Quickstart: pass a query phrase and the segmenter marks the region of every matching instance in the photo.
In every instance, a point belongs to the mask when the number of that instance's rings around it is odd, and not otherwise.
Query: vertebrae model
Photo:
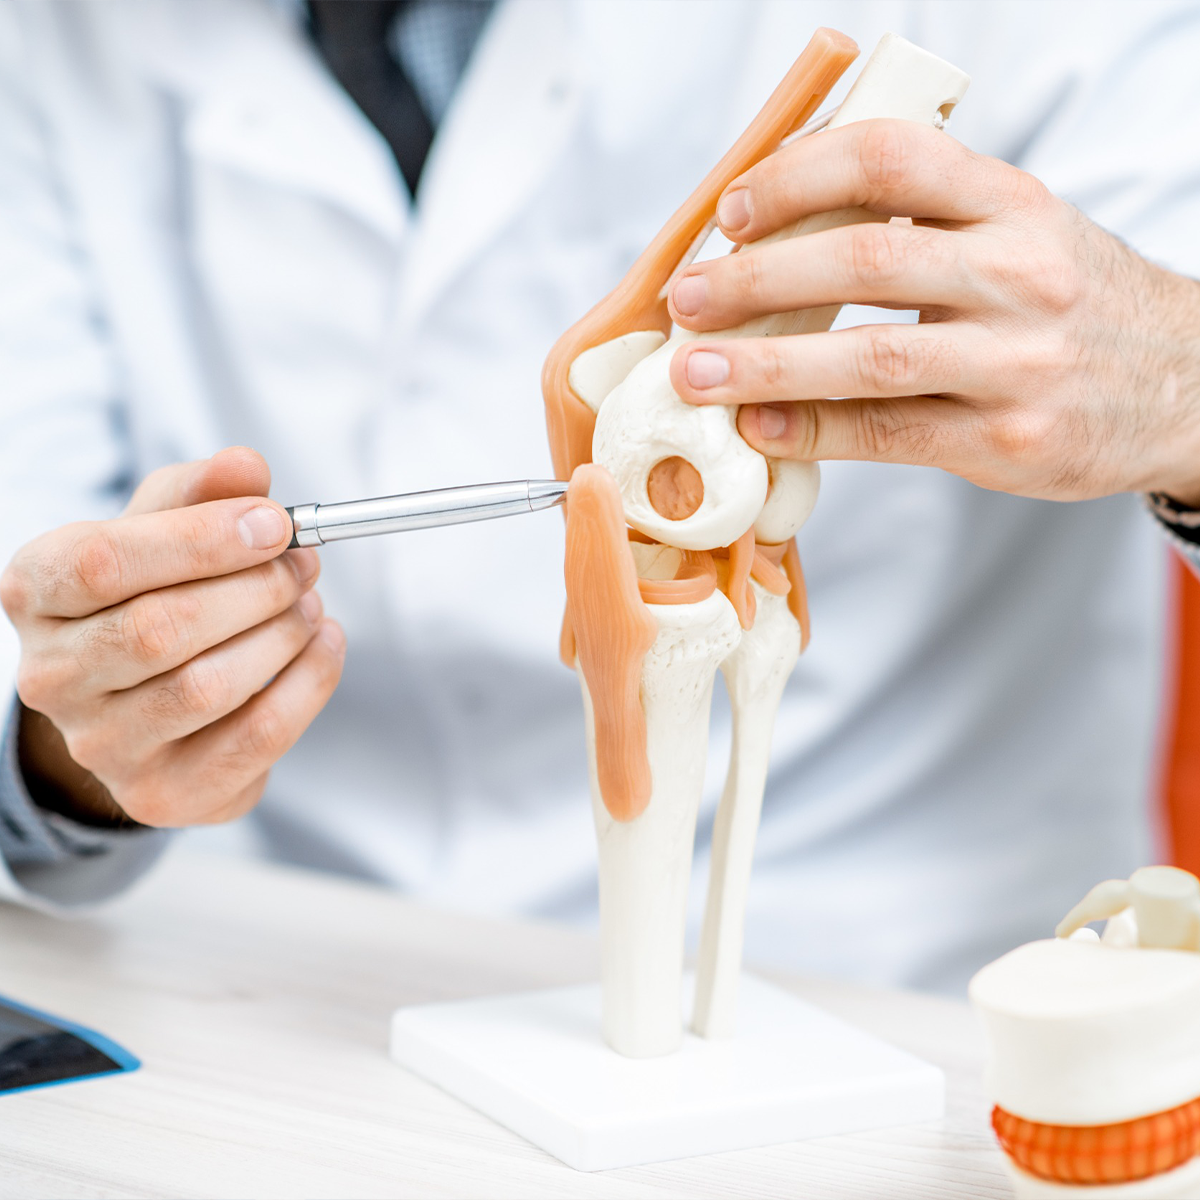
[[[1057,927],[1057,939],[1028,943],[984,968],[970,983],[970,998],[982,1016],[988,1041],[987,1087],[994,1101],[993,1126],[1011,1164],[1019,1197],[1087,1196],[1099,1200],[1200,1197],[1200,913],[1200,880],[1176,867],[1146,867],[1126,881],[1109,881],[1096,886]],[[1107,918],[1103,937],[1084,926]]]
[[[704,1036],[732,1035],[746,898],[775,715],[788,676],[809,637],[805,587],[793,536],[813,510],[820,475],[815,464],[770,462],[741,439],[731,408],[687,406],[668,381],[671,358],[688,333],[672,330],[665,297],[672,278],[698,251],[713,226],[713,213],[724,187],[805,124],[858,52],[852,40],[821,29],[741,138],[644,252],[620,286],[559,340],[547,360],[542,382],[557,477],[568,479],[564,661],[579,672],[584,693],[594,806],[599,843],[604,1035],[621,1054],[642,1057],[671,1053],[682,1039],[681,996],[687,892],[706,755],[711,693],[717,669],[725,675],[733,711],[733,755],[713,834],[712,867],[698,966],[693,1029]],[[890,116],[939,125],[967,88],[966,75],[891,34],[883,39],[830,124]],[[713,337],[784,335],[829,329],[837,307],[767,317]],[[857,209],[806,218],[764,242],[887,217]]]

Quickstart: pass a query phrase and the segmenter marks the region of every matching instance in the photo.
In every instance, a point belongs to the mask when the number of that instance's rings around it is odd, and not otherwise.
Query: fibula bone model
[[[733,754],[713,833],[711,876],[701,941],[692,1029],[703,1037],[733,1034],[745,906],[775,716],[787,678],[808,639],[807,598],[794,536],[812,511],[820,479],[816,464],[768,461],[740,438],[732,408],[688,406],[674,393],[669,380],[670,357],[691,334],[672,328],[665,297],[673,278],[699,251],[713,227],[716,204],[725,186],[804,125],[857,54],[856,44],[835,31],[819,30],[749,128],[648,247],[616,290],[559,339],[547,359],[542,382],[557,478],[568,479],[566,550],[567,609],[562,632],[562,658],[581,678],[599,849],[604,1038],[619,1053],[640,1058],[670,1053],[682,1040],[681,996],[688,883],[705,762],[712,688],[717,669],[725,675],[733,712]],[[890,34],[882,40],[828,126],[879,117],[908,119],[940,127],[969,84],[963,72]],[[708,338],[782,335],[827,330],[839,311],[833,306],[762,318]],[[807,217],[759,244],[886,217],[856,209]]]
[[[1160,1200],[1200,1196],[1200,908],[1200,880],[1176,867],[1141,868],[1127,881],[1109,881],[1096,886],[1057,927],[1057,938],[1025,944],[986,967],[970,982],[970,997],[982,1017],[988,1043],[987,1088],[994,1102],[993,1127],[1009,1160],[1018,1196],[1025,1198],[1091,1197],[1095,1200]],[[1085,925],[1101,918],[1107,921],[1102,937]]]

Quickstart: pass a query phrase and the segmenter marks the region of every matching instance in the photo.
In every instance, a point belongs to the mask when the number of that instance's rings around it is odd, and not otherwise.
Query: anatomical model
[[[1139,869],[1128,881],[1108,881],[1095,887],[1056,928],[1057,938],[1023,945],[980,971],[970,985],[970,998],[982,1016],[989,1045],[986,1084],[995,1104],[993,1126],[1010,1162],[1018,1195],[1025,1198],[1086,1196],[1104,1200],[1200,1196],[1200,924],[1200,880],[1183,870],[1162,866]],[[1102,937],[1084,926],[1107,918]]]
[[[745,904],[774,718],[787,678],[809,637],[804,582],[793,537],[813,509],[820,477],[816,464],[769,461],[741,440],[731,408],[687,406],[670,388],[669,361],[689,333],[672,329],[665,298],[675,274],[692,260],[714,226],[713,212],[724,187],[805,124],[858,52],[852,40],[820,29],[752,124],[644,252],[620,286],[560,339],[547,359],[542,381],[557,478],[567,479],[566,609],[561,654],[582,680],[599,849],[604,1038],[620,1053],[641,1058],[669,1053],[680,1045],[686,899],[706,751],[711,693],[717,668],[725,674],[733,711],[733,756],[713,835],[712,868],[699,957],[693,1029],[704,1037],[733,1034]],[[967,88],[965,74],[890,34],[879,45],[829,126],[886,115],[939,126]],[[767,336],[827,330],[839,309],[832,307],[762,318],[714,337]],[[857,209],[807,217],[763,242],[887,217]]]

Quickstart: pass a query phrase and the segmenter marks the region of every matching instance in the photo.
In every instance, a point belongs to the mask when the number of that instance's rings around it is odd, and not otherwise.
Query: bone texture
[[[649,606],[661,629],[643,663],[642,688],[652,784],[652,803],[634,822],[614,821],[601,800],[595,772],[595,739],[590,697],[583,681],[594,810],[598,838],[602,956],[603,1031],[607,1043],[629,1058],[658,1056],[676,1051],[682,1038],[681,996],[687,899],[697,815],[705,765],[712,689],[717,668],[738,642],[740,630],[734,609],[719,591],[698,604]]]
[[[757,603],[756,621],[721,665],[733,713],[733,748],[727,779],[714,824],[708,896],[701,938],[692,1029],[703,1037],[732,1037],[735,1031],[737,988],[741,965],[746,904],[757,832],[768,770],[770,744],[782,692],[800,653],[800,629],[783,596],[773,595],[752,581]]]
[[[593,442],[593,460],[608,469],[619,485],[630,525],[649,537],[691,550],[710,549],[731,544],[758,520],[767,496],[766,460],[747,446],[736,430],[736,411],[724,406],[691,407],[677,397],[669,382],[670,360],[683,343],[698,336],[677,328],[665,345],[638,364],[608,397],[598,414]],[[884,36],[829,125],[830,129],[871,118],[893,117],[940,125],[964,94],[970,79],[963,72],[894,35]],[[703,479],[706,497],[694,515],[674,522],[658,514],[649,501],[645,479],[657,462],[676,455],[692,463]],[[833,304],[822,308],[762,316],[730,330],[702,335],[707,342],[721,338],[782,336],[829,330],[841,307]],[[804,464],[780,463],[775,468],[786,492],[798,495],[795,518],[777,510],[771,513],[772,533],[791,528],[783,537],[793,536],[815,499],[817,476]],[[808,216],[746,247],[744,252],[786,239],[858,223],[886,221],[887,216],[856,208]]]
[[[641,598],[660,630],[642,662],[641,693],[650,781],[650,803],[629,820],[605,805],[598,781],[596,727],[587,679],[582,676],[599,853],[604,1036],[612,1048],[629,1057],[651,1057],[675,1051],[683,1036],[681,991],[688,887],[705,760],[712,684],[718,666],[724,671],[734,713],[733,754],[716,822],[692,1027],[707,1038],[733,1035],[748,888],[775,716],[789,674],[808,636],[802,577],[792,537],[812,512],[821,476],[815,464],[766,460],[740,437],[733,407],[686,405],[670,387],[670,362],[681,344],[698,336],[676,328],[664,342],[659,308],[632,305],[649,280],[634,270],[618,291],[632,321],[606,343],[581,345],[568,370],[572,394],[561,396],[562,345],[577,345],[602,318],[586,318],[552,351],[548,393],[578,417],[575,438],[596,413],[590,458],[615,481],[627,525],[659,545],[632,545]],[[938,125],[966,90],[967,76],[891,34],[880,42],[831,126],[878,116],[900,117]],[[648,480],[657,464],[679,457],[698,472],[702,493],[698,506],[664,515],[651,502]],[[829,329],[839,309],[833,307],[768,316],[704,339],[787,335]],[[810,216],[762,241],[769,242],[884,217],[858,209]],[[790,599],[744,578],[757,547],[773,563],[782,559],[793,589]],[[729,549],[723,584],[736,605],[718,590],[698,600],[678,587],[689,570],[715,587],[714,555]],[[825,31],[823,53],[835,75],[844,67],[845,41]],[[558,438],[558,458],[575,443],[564,434]],[[553,442],[558,408],[550,406]]]

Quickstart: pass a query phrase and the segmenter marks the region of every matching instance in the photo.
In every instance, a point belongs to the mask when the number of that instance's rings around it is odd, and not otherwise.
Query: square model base
[[[786,992],[751,977],[743,977],[739,999],[739,1036],[729,1040],[707,1040],[688,1034],[677,1054],[653,1059],[625,1059],[606,1046],[600,1032],[599,984],[402,1008],[392,1018],[391,1057],[578,1170],[599,1170],[940,1118],[944,1110],[944,1079],[939,1069],[846,1024]]]

